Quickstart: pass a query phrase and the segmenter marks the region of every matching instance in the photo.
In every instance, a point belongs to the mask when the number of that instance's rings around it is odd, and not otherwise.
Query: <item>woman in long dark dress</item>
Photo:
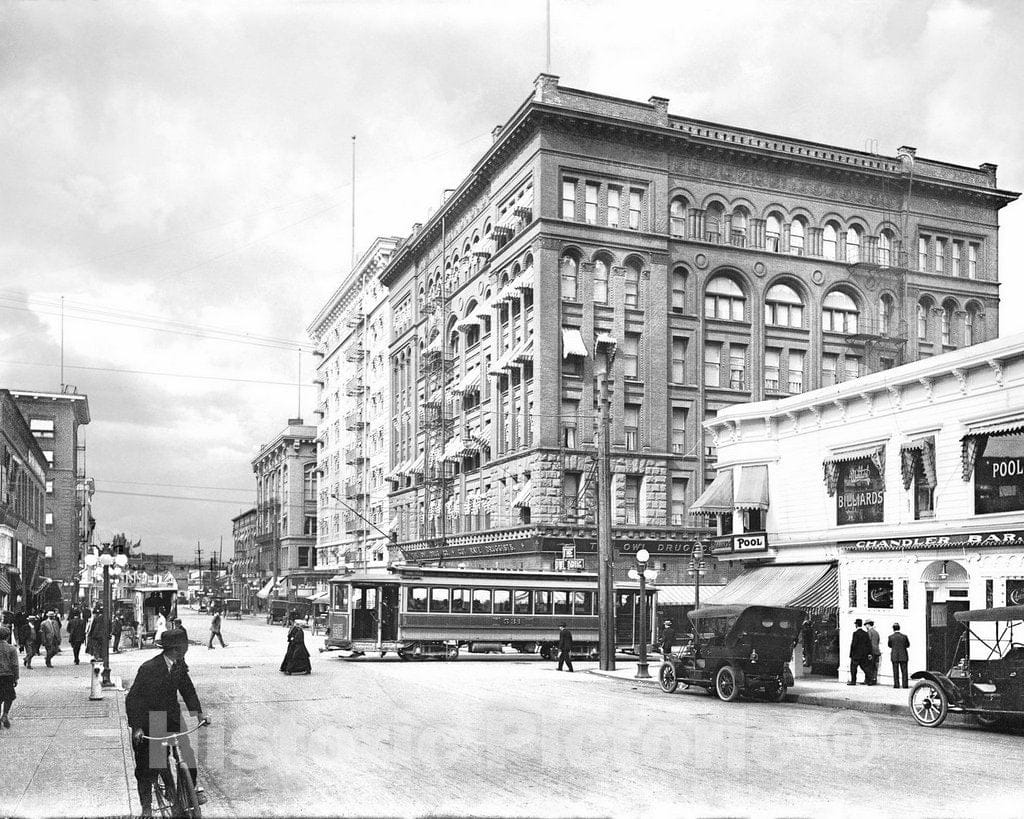
[[[287,635],[288,647],[280,669],[284,674],[311,674],[310,656],[305,646],[303,628],[307,623],[303,620],[295,620]]]

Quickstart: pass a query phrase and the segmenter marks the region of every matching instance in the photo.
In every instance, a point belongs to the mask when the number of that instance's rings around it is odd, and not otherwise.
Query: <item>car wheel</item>
[[[767,684],[764,691],[766,701],[781,703],[785,700],[788,689],[786,685],[779,682],[772,684]]]
[[[539,652],[541,659],[546,660],[551,659],[551,651],[550,646],[546,645],[542,645]]]
[[[909,698],[909,704],[915,720],[921,725],[927,727],[938,727],[945,719],[948,713],[948,700],[946,695],[939,685],[929,680],[921,680],[912,689]]]
[[[715,677],[715,691],[717,695],[722,701],[731,702],[737,699],[741,692],[742,685],[738,677],[736,670],[730,665],[725,665],[720,668]]]
[[[976,714],[978,723],[982,726],[988,728],[994,727],[998,725],[1002,722],[1002,715],[998,714],[982,713]]]
[[[445,653],[445,659],[450,661],[458,658],[459,654],[459,647],[456,645],[450,645],[446,646]]]
[[[676,675],[674,666],[669,661],[661,665],[659,669],[658,676],[660,686],[663,691],[670,694],[674,692],[678,686],[678,679]]]

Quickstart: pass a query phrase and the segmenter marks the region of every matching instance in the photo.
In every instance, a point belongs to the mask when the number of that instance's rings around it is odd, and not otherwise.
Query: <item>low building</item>
[[[230,572],[232,580],[232,596],[239,599],[244,610],[251,610],[254,606],[253,600],[260,587],[261,577],[256,543],[257,511],[254,506],[232,519],[233,555],[230,564]]]
[[[717,477],[693,507],[717,520],[716,557],[743,565],[746,572],[716,596],[715,603],[739,600],[799,605],[814,614],[837,613],[840,666],[845,672],[855,619],[873,620],[881,636],[880,680],[892,683],[886,640],[897,622],[910,641],[910,669],[948,669],[964,628],[952,616],[959,611],[1024,603],[1024,334],[991,341],[794,397],[729,408],[704,425],[714,436],[719,455]]]

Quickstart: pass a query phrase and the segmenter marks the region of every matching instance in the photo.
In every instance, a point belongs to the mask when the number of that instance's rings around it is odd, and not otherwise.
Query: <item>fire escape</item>
[[[447,297],[447,284],[442,277],[437,291],[429,295],[424,309],[432,318],[428,323],[438,330],[424,350],[422,358],[424,397],[421,409],[420,425],[423,432],[423,446],[422,473],[424,478],[423,519],[420,533],[422,537],[439,537],[443,540],[447,535],[446,517],[454,471],[445,457],[445,447],[452,433],[455,421],[447,391],[447,380],[454,364],[446,335],[449,307]]]

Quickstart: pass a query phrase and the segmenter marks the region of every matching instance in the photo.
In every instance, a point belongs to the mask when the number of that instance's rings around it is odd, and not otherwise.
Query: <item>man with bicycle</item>
[[[135,763],[135,773],[143,816],[151,816],[153,785],[167,766],[166,752],[159,740],[147,742],[144,737],[163,737],[181,732],[181,713],[177,698],[180,693],[189,711],[197,714],[201,723],[209,723],[210,719],[203,714],[201,705],[184,660],[188,647],[188,637],[182,629],[169,629],[162,634],[162,653],[142,664],[139,668],[125,702],[128,722],[131,729]],[[189,769],[200,803],[205,802],[205,795],[197,784],[197,772],[194,754],[186,736],[181,736],[178,749]]]

